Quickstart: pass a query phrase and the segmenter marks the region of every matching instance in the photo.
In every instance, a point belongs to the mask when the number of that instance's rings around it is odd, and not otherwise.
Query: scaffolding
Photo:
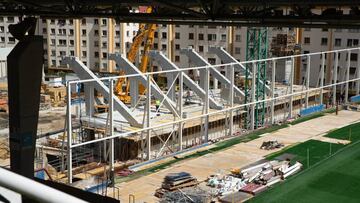
[[[250,63],[246,64],[245,79],[245,103],[247,103],[264,100],[266,99],[266,61],[260,61],[256,63]],[[268,35],[267,37],[268,28],[257,28],[251,27],[247,29],[246,59],[246,61],[249,61],[265,59],[268,57]],[[245,120],[245,126],[253,130],[264,125],[265,114],[266,112],[265,106],[265,102],[261,102],[254,105],[252,105],[249,109],[248,105],[246,108],[248,115]],[[251,80],[252,85],[249,84]],[[250,120],[250,126],[248,125]]]

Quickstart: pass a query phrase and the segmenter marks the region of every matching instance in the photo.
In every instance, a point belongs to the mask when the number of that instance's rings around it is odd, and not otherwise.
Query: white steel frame
[[[130,131],[121,133],[114,133],[113,108],[113,102],[112,98],[109,107],[110,120],[109,124],[110,128],[108,136],[81,143],[73,144],[72,142],[71,103],[71,85],[75,85],[79,83],[89,83],[94,81],[93,79],[72,81],[67,81],[67,121],[67,150],[68,182],[72,183],[72,149],[78,147],[98,142],[111,141],[110,164],[112,172],[114,165],[114,138],[125,137],[135,133],[139,133],[143,132],[147,133],[147,160],[151,159],[150,155],[151,149],[151,132],[155,129],[165,127],[171,125],[178,125],[179,145],[178,150],[183,150],[182,144],[183,140],[182,134],[183,122],[190,121],[196,119],[205,119],[205,133],[208,130],[208,117],[221,113],[228,113],[233,117],[233,112],[248,106],[253,107],[251,112],[253,115],[255,104],[262,102],[270,103],[271,119],[271,124],[274,124],[275,117],[274,112],[275,101],[280,99],[289,100],[290,110],[293,109],[293,96],[301,95],[305,94],[306,105],[308,106],[309,96],[309,92],[321,92],[320,97],[320,104],[323,104],[323,89],[333,88],[333,102],[336,102],[336,86],[345,84],[346,91],[348,95],[349,82],[356,82],[356,93],[359,94],[360,82],[360,73],[359,66],[360,48],[352,48],[350,49],[345,49],[312,53],[272,58],[257,60],[242,62],[238,62],[207,66],[195,67],[143,73],[112,77],[106,77],[99,79],[102,81],[110,81],[110,90],[113,90],[113,82],[119,78],[142,76],[147,78],[147,90],[151,90],[151,75],[165,73],[178,73],[180,83],[179,86],[178,105],[179,117],[170,122],[154,125],[151,124],[150,114],[151,96],[151,91],[147,91],[146,111],[147,117],[145,125],[140,129]],[[234,93],[234,89],[230,87],[230,99],[229,104],[222,109],[217,109],[209,112],[209,68],[216,68],[222,66],[228,66],[230,73],[229,77],[230,84],[234,85],[234,66],[239,64],[243,65],[250,63],[256,68],[256,63],[265,62],[272,63],[272,72],[271,81],[275,81],[275,71],[277,60],[292,59],[292,67],[290,83],[290,93],[274,97],[275,82],[271,84],[269,97],[263,100],[256,101],[254,98],[250,103],[242,104],[234,104],[233,97]],[[183,78],[186,71],[205,69],[205,90],[206,96],[204,101],[205,111],[203,114],[185,118],[183,118]],[[338,55],[339,52],[346,52],[350,53],[354,51],[358,51],[358,65],[355,79],[349,79],[348,70],[345,81],[336,82],[337,77]],[[306,90],[297,92],[293,92],[294,74],[294,59],[297,57],[307,57],[308,63],[306,74]],[[319,87],[309,89],[309,80],[311,67],[309,59],[316,55],[322,55],[322,65],[320,73],[320,82]],[[324,86],[324,69],[325,59],[324,54],[335,53],[335,61],[334,82]],[[233,135],[233,118],[230,118],[230,135]],[[110,98],[114,97],[114,92],[110,91]],[[251,120],[251,129],[254,129],[253,126],[254,119]],[[257,68],[253,69],[253,75],[256,76],[255,72]],[[205,134],[205,140],[208,141],[208,136]],[[292,117],[292,112],[289,112],[289,116]],[[256,91],[252,91],[253,97]],[[347,67],[349,71],[349,65]]]

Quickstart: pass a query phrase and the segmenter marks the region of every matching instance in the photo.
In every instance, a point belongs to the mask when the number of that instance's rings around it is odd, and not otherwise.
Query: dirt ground
[[[136,199],[136,202],[157,202],[158,200],[154,195],[155,190],[160,187],[164,177],[169,173],[174,172],[189,172],[199,180],[204,180],[210,175],[218,173],[229,173],[230,170],[234,168],[240,168],[262,159],[267,155],[281,149],[273,150],[260,150],[259,147],[262,143],[264,141],[276,140],[288,146],[311,139],[319,139],[319,136],[333,129],[342,127],[344,126],[360,120],[360,113],[351,111],[340,111],[339,115],[331,114],[308,121],[276,131],[275,132],[266,134],[259,138],[249,142],[235,145],[225,150],[210,154],[201,157],[180,162],[168,168],[152,174],[131,181],[118,184],[116,186],[120,188],[120,195],[121,201],[127,202],[130,194],[134,195]],[[330,140],[329,141],[334,142],[334,140]]]

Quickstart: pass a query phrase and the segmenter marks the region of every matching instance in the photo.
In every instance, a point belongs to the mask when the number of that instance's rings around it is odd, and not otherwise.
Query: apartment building
[[[326,50],[333,50],[344,49],[354,47],[358,47],[360,38],[360,29],[314,29],[306,28],[302,30],[302,53],[320,52]],[[321,57],[312,57],[310,61],[311,65],[310,80],[310,86],[317,86],[320,82],[320,73],[322,60]],[[334,69],[335,59],[335,54],[326,54],[325,57],[325,63],[324,67],[325,71],[325,79],[324,84],[329,84],[332,80],[332,73]],[[346,62],[348,59],[348,54],[344,52],[338,54],[338,58],[339,63],[338,70],[338,80],[344,80],[346,75]],[[359,54],[357,51],[350,53],[350,79],[356,78],[356,67],[359,67]],[[301,70],[302,74],[302,82],[306,73],[307,60],[304,57],[301,62],[302,66]],[[350,83],[350,88],[354,88],[355,83]]]
[[[109,53],[119,52],[125,54],[131,45],[132,40],[136,33],[138,28],[138,24],[130,23],[117,23],[114,19],[102,18],[86,18],[82,19],[39,19],[36,33],[44,36],[44,50],[45,68],[49,70],[67,70],[69,69],[61,64],[61,56],[76,56],[93,71],[104,72],[112,72],[117,70],[117,65],[112,61],[107,60]],[[155,35],[155,40],[153,49],[162,51],[173,61],[180,67],[196,66],[185,56],[180,53],[181,49],[189,47],[193,48],[211,64],[221,64],[220,58],[207,52],[210,46],[222,46],[237,59],[244,62],[246,54],[246,27],[209,26],[193,25],[158,25]],[[360,29],[314,29],[306,28],[301,30],[301,47],[302,53],[316,52],[326,50],[333,50],[359,46],[360,34]],[[8,31],[8,25],[19,22],[19,17],[0,17],[0,47],[11,47],[15,45],[16,41]],[[311,58],[311,73],[310,86],[316,86],[319,81],[319,73],[321,66],[321,59],[317,58]],[[333,54],[330,56],[326,56],[325,71],[326,69],[326,83],[332,80],[331,76],[334,62]],[[350,57],[351,61],[350,78],[354,78],[359,61],[358,53],[351,53]],[[307,59],[301,59],[301,78],[303,82],[306,71]],[[276,28],[269,28],[268,33],[270,43],[271,37],[284,30]],[[339,64],[346,64],[347,54],[341,53],[339,56]],[[339,66],[339,80],[345,77],[345,73],[346,67]],[[162,69],[154,62],[152,62],[153,70],[156,71]],[[354,83],[349,86],[353,87]]]

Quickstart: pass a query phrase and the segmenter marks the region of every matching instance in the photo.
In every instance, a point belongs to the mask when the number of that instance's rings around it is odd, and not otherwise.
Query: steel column
[[[321,86],[320,95],[320,104],[323,104],[323,90],[324,82],[325,66],[325,53],[321,53],[322,57],[321,67],[320,72],[320,88]]]
[[[232,65],[233,66],[228,66],[229,75],[230,79],[230,85],[229,104],[231,108],[234,106],[234,66]],[[231,137],[233,134],[233,117],[234,111],[232,110],[230,110],[230,131],[229,133]]]
[[[309,91],[310,87],[309,89],[310,79],[311,63],[311,57],[309,54],[307,57],[307,65],[306,80],[306,90]],[[309,92],[306,92],[306,99],[305,108],[308,108],[309,104]]]
[[[346,79],[347,83],[346,81],[345,92],[345,103],[349,102],[348,101],[349,91],[349,81],[348,83],[350,72],[350,68],[351,62],[350,58],[351,54],[351,51],[348,51],[348,58],[347,62],[346,75]]]
[[[290,78],[290,94],[294,93],[293,92],[294,75],[295,58],[293,56],[292,59],[291,69]],[[292,94],[289,98],[289,118],[292,118],[293,116],[293,98]]]
[[[337,83],[337,79],[338,73],[337,75],[338,69],[338,52],[335,52],[335,60],[333,75],[334,75],[333,80],[334,81],[333,84],[336,84]],[[337,88],[336,90],[337,86],[336,88],[337,85],[334,85],[333,88],[333,105],[336,105],[336,101],[337,103],[336,98],[337,98],[336,96]]]
[[[272,60],[272,72],[271,89],[271,99],[272,97],[271,106],[271,124],[274,124],[275,122],[274,108],[275,106],[275,81],[276,65],[276,60]]]
[[[151,117],[150,115],[151,111],[151,76],[149,73],[147,76],[147,100],[146,104],[147,108],[146,107],[147,112],[146,127],[150,127],[151,123],[150,121]],[[146,141],[147,147],[147,160],[150,160],[151,158],[151,130],[149,130],[151,129],[147,130],[147,138],[146,136],[147,143]]]
[[[66,87],[67,89],[67,130],[67,172],[68,184],[71,184],[72,182],[72,147],[72,128],[71,103],[71,84],[69,83],[68,82]]]
[[[178,97],[179,109],[180,119],[184,118],[183,117],[183,73],[181,70],[179,73],[179,93]],[[179,149],[181,152],[182,148],[183,136],[182,130],[183,132],[183,122],[179,122],[178,132],[179,138]]]
[[[360,49],[358,49],[358,57],[357,62],[356,73],[357,71],[356,78],[359,79],[360,79]],[[360,80],[357,80],[356,85],[356,95],[360,94]]]
[[[109,111],[108,109],[109,117],[109,135],[111,138],[114,134],[114,93],[114,88],[113,81],[111,78],[109,81]],[[114,175],[114,139],[110,139],[110,176],[111,184],[114,185],[115,176]]]
[[[206,68],[205,71],[205,85],[204,83],[205,91],[205,98],[204,102],[205,114],[207,114],[209,113],[209,95],[210,83],[210,79],[209,68]],[[205,138],[205,143],[209,142],[208,141],[208,136],[209,130],[208,132],[209,122],[209,116],[207,115],[205,118],[204,130]]]

